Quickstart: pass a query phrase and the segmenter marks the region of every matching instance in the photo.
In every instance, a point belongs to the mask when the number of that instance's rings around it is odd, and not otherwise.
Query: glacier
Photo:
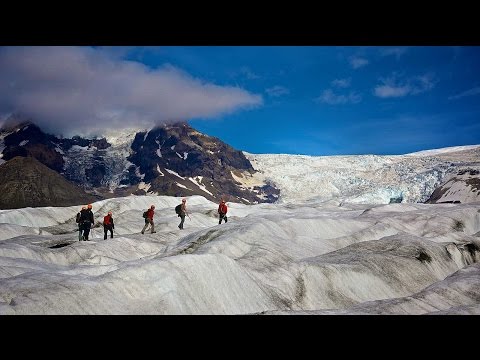
[[[376,204],[350,203],[340,199],[311,198],[294,202],[249,205],[229,203],[229,222],[218,226],[217,205],[201,196],[189,196],[186,201],[191,219],[186,218],[184,231],[177,228],[179,220],[173,209],[182,199],[168,196],[131,196],[93,202],[96,224],[90,241],[78,242],[75,216],[82,206],[31,208],[0,210],[0,314],[480,314],[480,203],[458,204],[430,204],[408,203]],[[155,205],[155,234],[139,234],[144,224],[142,214],[151,204]],[[104,240],[100,221],[111,210],[116,224],[114,238]]]
[[[254,176],[260,181],[269,181],[280,189],[279,204],[315,198],[325,201],[336,199],[342,202],[388,204],[394,202],[410,203],[425,202],[439,185],[462,170],[469,169],[480,170],[480,144],[423,151],[404,155],[391,155],[308,156],[304,155],[270,154],[254,154],[243,152],[258,173]],[[235,178],[239,182],[247,184],[244,180]]]

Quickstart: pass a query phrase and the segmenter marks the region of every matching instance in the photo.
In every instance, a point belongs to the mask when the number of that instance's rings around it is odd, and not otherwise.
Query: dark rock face
[[[251,174],[255,172],[249,161],[242,153],[217,138],[201,134],[186,123],[181,123],[159,126],[147,132],[136,133],[130,148],[126,144],[123,150],[109,144],[105,138],[97,139],[85,139],[79,136],[68,138],[59,138],[45,133],[36,125],[28,121],[19,121],[11,120],[0,131],[0,146],[4,147],[2,159],[7,161],[17,156],[35,158],[40,162],[86,190],[108,197],[153,192],[162,195],[180,196],[201,195],[213,201],[217,201],[221,198],[230,201],[249,203],[264,202],[273,202],[277,200],[279,192],[271,183],[248,190],[234,180],[231,173],[247,172]]]
[[[52,206],[69,206],[90,203],[101,199],[85,193],[79,186],[68,181],[62,176],[44,165],[32,157],[15,157],[0,166],[0,209],[7,209],[29,207]]]
[[[58,172],[62,171],[64,163],[63,157],[55,150],[56,146],[54,142],[58,141],[54,136],[43,133],[37,126],[29,122],[25,122],[11,126],[8,130],[12,132],[4,138],[4,143],[6,148],[3,152],[3,160],[7,161],[17,156],[25,157],[29,156],[35,158],[48,167]]]
[[[229,169],[247,170],[253,172],[253,167],[243,154],[216,138],[204,135],[196,131],[185,123],[175,124],[154,129],[147,133],[138,133],[132,145],[133,154],[127,159],[140,167],[140,172],[145,174],[144,182],[148,182],[157,176],[156,165],[176,171],[179,175],[187,177],[198,176],[204,176],[214,179],[222,179]]]
[[[220,140],[200,133],[184,122],[155,128],[148,132],[137,133],[132,145],[132,154],[127,160],[138,166],[140,173],[145,175],[143,181],[152,185],[149,191],[155,191],[165,195],[182,196],[200,194],[215,201],[223,197],[237,200],[242,198],[252,202],[266,202],[254,193],[239,187],[231,175],[231,171],[246,171],[253,173],[254,169],[242,152],[234,149]],[[201,177],[200,185],[205,187],[210,194],[202,190],[188,178]],[[273,186],[268,186],[263,189],[256,189],[272,194],[276,193]],[[269,196],[267,201],[276,201],[276,196]],[[173,175],[167,171],[172,170],[180,176]],[[159,170],[165,175],[160,175]]]

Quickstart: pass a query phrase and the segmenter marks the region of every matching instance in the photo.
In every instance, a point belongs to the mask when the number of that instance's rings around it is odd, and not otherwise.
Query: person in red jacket
[[[110,231],[111,237],[112,238],[113,238],[113,234],[114,224],[112,214],[112,212],[108,212],[108,213],[104,218],[103,224],[104,228],[104,240],[108,239],[107,238],[107,232]]]
[[[156,231],[154,231],[154,223],[153,219],[155,206],[154,205],[150,205],[152,206],[146,211],[145,225],[142,230],[141,233],[144,234],[144,233],[150,223],[151,226],[151,234],[156,233]]]
[[[218,208],[219,218],[219,223],[220,225],[223,219],[224,219],[226,224],[227,220],[228,220],[226,215],[228,210],[227,206],[224,200],[222,199],[220,203]]]

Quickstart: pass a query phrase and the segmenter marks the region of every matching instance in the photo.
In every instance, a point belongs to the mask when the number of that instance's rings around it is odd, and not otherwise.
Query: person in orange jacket
[[[108,212],[108,213],[104,218],[103,222],[104,230],[104,240],[108,239],[107,238],[107,232],[110,231],[111,237],[112,238],[113,238],[113,234],[114,224],[112,214],[112,212]]]
[[[154,223],[153,219],[155,206],[154,205],[150,205],[152,206],[146,211],[145,224],[141,232],[143,235],[149,224],[151,225],[151,233],[156,233],[156,231],[154,231]]]
[[[223,219],[225,220],[225,222],[226,224],[228,220],[226,215],[228,210],[227,206],[224,200],[222,199],[220,203],[218,209],[219,219],[219,223],[220,225]]]

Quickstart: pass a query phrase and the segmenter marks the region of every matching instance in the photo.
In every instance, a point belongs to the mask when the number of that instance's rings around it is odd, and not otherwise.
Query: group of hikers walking
[[[83,206],[81,211],[77,214],[76,219],[79,229],[79,241],[88,241],[90,231],[94,226],[94,218],[92,210],[92,205],[90,204],[87,206]],[[106,216],[105,216],[103,221],[104,231],[104,239],[107,239],[107,234],[109,231],[112,239],[113,235],[114,224],[112,214],[110,210]]]
[[[90,231],[94,226],[94,217],[91,203],[87,206],[83,206],[80,212],[77,214],[76,219],[79,229],[79,241],[88,241]],[[143,213],[143,217],[145,220],[145,224],[140,234],[144,234],[150,225],[150,233],[156,233],[154,226],[154,212],[156,206],[152,205]],[[186,215],[190,218],[187,210],[186,203],[186,199],[182,199],[182,203],[175,207],[175,212],[181,220],[178,226],[179,230],[184,230],[184,223]],[[104,240],[107,240],[107,233],[110,232],[110,237],[113,238],[114,223],[111,210],[103,219],[104,235]],[[223,219],[227,223],[227,216],[226,216],[228,209],[224,200],[222,199],[218,207],[219,221],[220,225]]]

